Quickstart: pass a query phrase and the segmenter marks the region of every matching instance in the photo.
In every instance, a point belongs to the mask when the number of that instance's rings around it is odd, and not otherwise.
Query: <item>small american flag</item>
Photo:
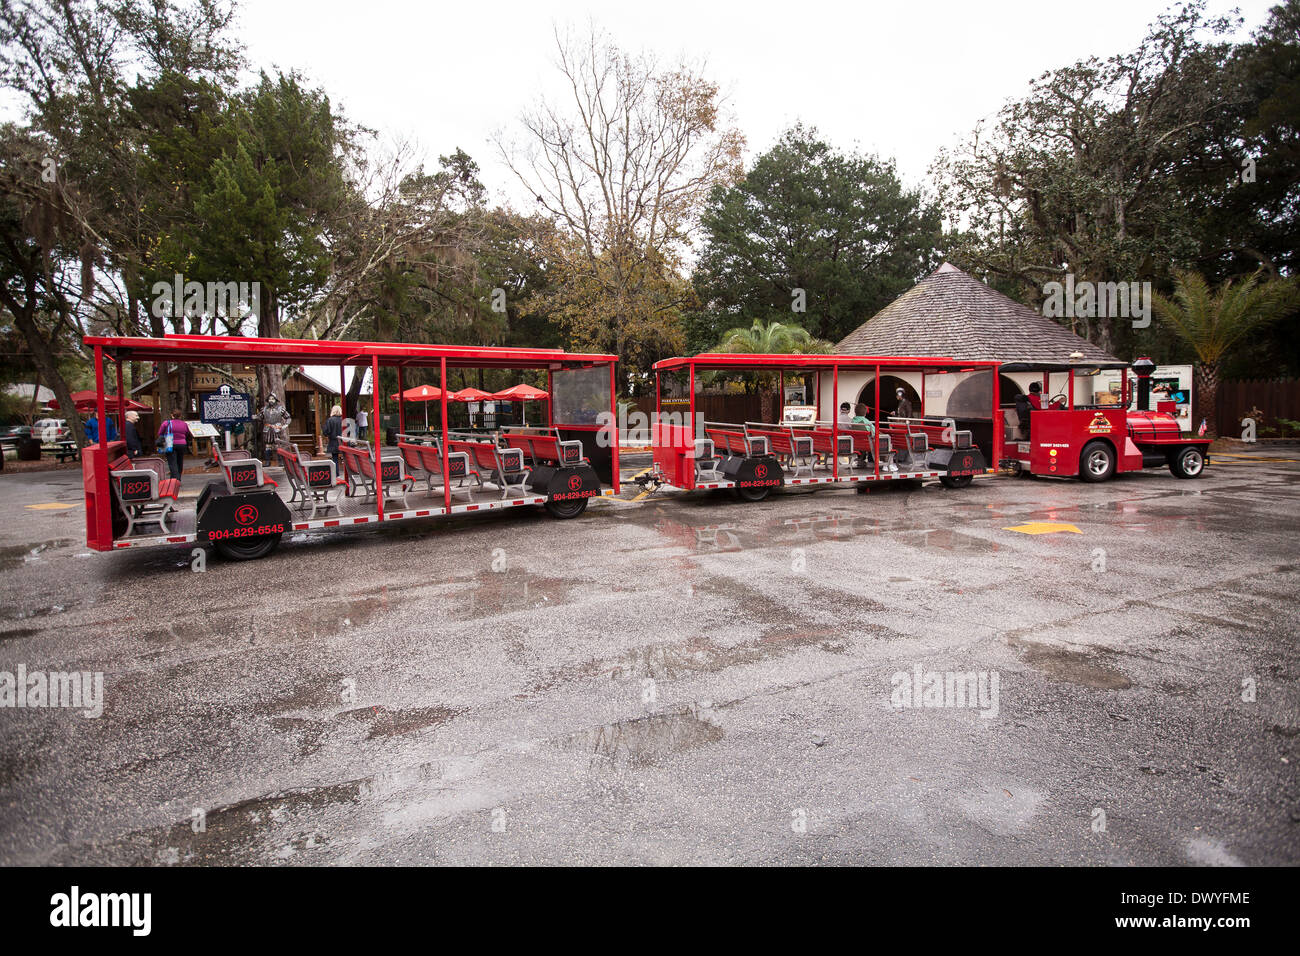
[[[1207,428],[1207,420],[1203,418],[1203,419],[1198,430],[1198,436],[1202,437],[1206,434]]]

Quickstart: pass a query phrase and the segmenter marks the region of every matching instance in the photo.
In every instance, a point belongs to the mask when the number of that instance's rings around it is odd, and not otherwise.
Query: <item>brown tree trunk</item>
[[[1195,369],[1195,380],[1196,388],[1191,425],[1193,432],[1197,431],[1202,417],[1207,423],[1207,437],[1217,437],[1217,395],[1220,377],[1220,362],[1199,362]]]
[[[16,325],[26,341],[41,377],[47,381],[54,392],[62,415],[66,418],[78,448],[87,444],[81,417],[74,407],[70,388],[59,370],[53,347],[37,327],[30,308],[22,308],[7,294],[1,299],[12,314]],[[99,423],[103,433],[108,434],[103,423]]]
[[[258,335],[263,337],[279,338],[281,333],[277,294],[265,283],[261,283],[259,291]],[[257,398],[259,408],[263,406],[271,394],[279,395],[283,387],[283,368],[278,365],[262,365],[257,367],[257,381],[262,394]]]

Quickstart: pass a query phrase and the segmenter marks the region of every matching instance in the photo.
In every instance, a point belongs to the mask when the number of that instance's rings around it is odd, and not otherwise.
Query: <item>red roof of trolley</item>
[[[412,367],[437,366],[445,359],[449,368],[557,368],[614,363],[618,356],[605,354],[571,353],[558,349],[431,345],[403,343],[332,340],[303,340],[233,336],[168,335],[161,338],[106,336],[87,336],[84,341],[87,346],[101,346],[106,354],[114,358],[137,361],[304,365],[341,364],[369,364],[376,356],[382,365]]]
[[[701,353],[694,356],[669,358],[656,363],[653,368],[658,371],[687,367],[691,365],[718,368],[736,367],[740,368],[761,367],[809,369],[844,367],[863,367],[888,366],[892,368],[914,368],[918,369],[941,368],[976,369],[997,367],[999,362],[987,360],[963,360],[940,357],[917,357],[779,353],[748,354],[738,353]]]

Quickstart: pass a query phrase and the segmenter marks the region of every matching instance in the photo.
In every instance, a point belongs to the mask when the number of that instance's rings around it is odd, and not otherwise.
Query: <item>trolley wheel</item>
[[[544,506],[550,515],[557,519],[570,519],[579,516],[586,510],[589,501],[588,497],[561,501],[547,500]]]
[[[238,540],[224,540],[215,543],[215,549],[225,558],[238,561],[259,559],[267,555],[277,547],[281,538],[280,533],[261,537]]]
[[[953,476],[946,476],[940,476],[940,482],[945,488],[956,489],[963,488],[969,486],[973,481],[973,475]]]
[[[1106,442],[1094,441],[1089,443],[1083,448],[1080,459],[1079,475],[1085,482],[1101,482],[1112,478],[1115,472],[1116,465],[1115,452]]]
[[[1205,463],[1205,455],[1198,446],[1188,446],[1178,450],[1172,454],[1169,460],[1169,469],[1174,476],[1185,479],[1197,478],[1203,475]]]
[[[758,487],[748,486],[746,487],[736,487],[732,489],[733,493],[739,499],[743,501],[754,502],[761,501],[768,497],[772,490],[772,486],[760,486]]]

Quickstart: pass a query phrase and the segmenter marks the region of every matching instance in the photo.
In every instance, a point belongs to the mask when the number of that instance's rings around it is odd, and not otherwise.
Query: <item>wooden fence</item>
[[[1278,417],[1300,422],[1300,380],[1294,379],[1279,380],[1249,380],[1221,382],[1217,394],[1216,422],[1218,435],[1229,437],[1239,436],[1242,431],[1242,420],[1253,408],[1263,412],[1262,426],[1277,428]],[[1260,438],[1279,437],[1279,432],[1259,433]],[[1199,419],[1193,426],[1199,427]]]
[[[721,395],[704,393],[696,396],[696,412],[704,414],[706,420],[733,423],[759,420],[761,412],[761,397],[757,394]],[[636,409],[649,416],[653,413],[655,402],[653,395],[630,400]],[[689,412],[689,400],[668,400],[664,405],[664,411],[679,412],[684,415]],[[777,395],[772,395],[773,413],[777,412]]]

